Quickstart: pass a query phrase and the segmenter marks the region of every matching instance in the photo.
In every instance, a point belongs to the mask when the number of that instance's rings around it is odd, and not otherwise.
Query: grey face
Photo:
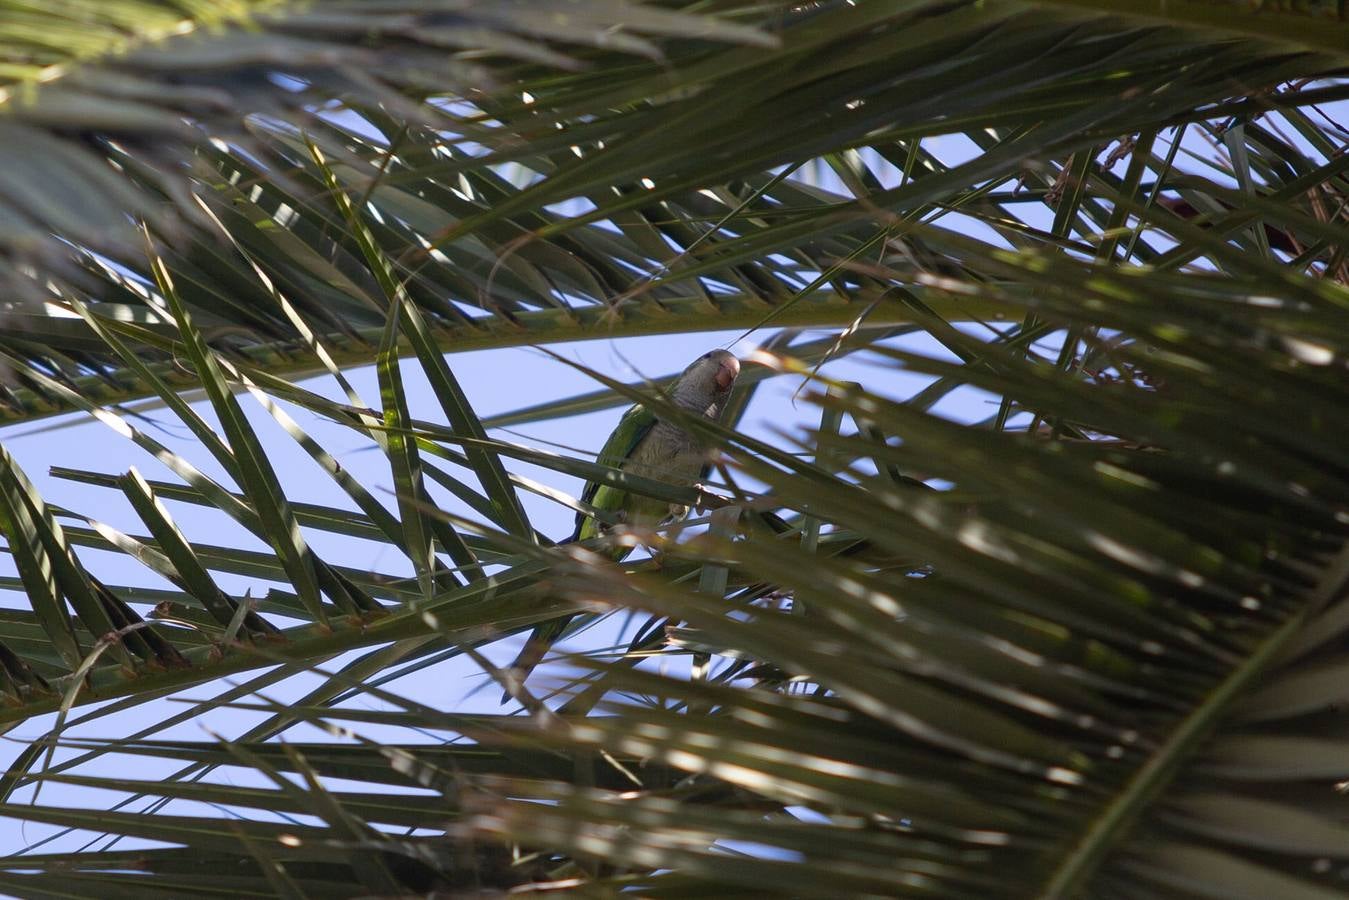
[[[720,411],[731,392],[740,369],[739,360],[728,351],[719,349],[708,352],[690,364],[681,377],[675,392],[676,400],[691,407],[705,410],[714,405]]]

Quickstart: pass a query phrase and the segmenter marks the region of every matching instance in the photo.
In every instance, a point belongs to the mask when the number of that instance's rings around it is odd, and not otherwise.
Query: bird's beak
[[[729,357],[721,362],[714,380],[721,391],[729,390],[738,376],[740,369],[740,363],[735,357]]]

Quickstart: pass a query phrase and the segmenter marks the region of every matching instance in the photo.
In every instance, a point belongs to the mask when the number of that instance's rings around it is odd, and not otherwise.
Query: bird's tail
[[[523,685],[533,670],[544,658],[549,650],[565,631],[574,616],[568,616],[542,623],[536,626],[517,656],[504,673],[514,684]],[[502,703],[512,700],[512,692],[508,690],[503,693]]]
[[[568,615],[561,618],[538,624],[515,659],[503,673],[516,685],[523,685],[536,666],[543,660],[552,646],[562,635],[574,619],[575,615]],[[616,562],[621,561],[633,551],[631,546],[615,546],[602,551]],[[583,518],[578,522],[572,535],[565,543],[574,543],[581,540],[588,520]],[[512,699],[512,692],[508,690],[503,693],[503,704]]]

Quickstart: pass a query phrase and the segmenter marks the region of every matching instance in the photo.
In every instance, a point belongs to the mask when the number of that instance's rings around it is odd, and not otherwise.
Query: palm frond
[[[320,147],[343,190],[352,197],[438,347],[468,349],[590,337],[776,325],[904,324],[916,321],[915,302],[951,321],[985,320],[994,312],[972,295],[956,301],[919,283],[900,296],[864,269],[889,241],[903,247],[935,275],[960,275],[963,263],[909,235],[911,224],[934,217],[971,216],[1021,240],[1050,238],[1038,223],[1019,221],[1006,204],[1006,188],[1029,177],[1043,188],[1016,192],[1015,209],[1055,197],[1056,160],[1074,153],[1080,167],[1118,137],[1161,126],[1208,121],[1211,130],[1270,109],[1299,111],[1346,94],[1341,83],[1279,90],[1280,82],[1333,74],[1344,62],[1333,54],[1291,48],[1274,29],[1264,39],[1160,28],[1152,18],[1025,12],[1014,4],[856,8],[842,3],[809,9],[730,9],[723,21],[760,24],[761,32],[702,18],[677,19],[649,7],[606,7],[606,14],[656,32],[696,33],[734,42],[672,41],[650,62],[620,40],[617,50],[586,50],[587,68],[570,75],[532,62],[511,69],[495,92],[467,92],[461,102],[423,107],[435,121],[423,122],[355,91],[338,111],[300,121],[254,118],[246,136],[194,145],[196,200],[207,205],[242,251],[224,249],[211,222],[175,239],[164,254],[185,301],[214,345],[291,375],[321,371],[320,360],[271,295],[276,288],[323,334],[338,363],[371,359],[384,322],[379,288],[308,147]],[[13,312],[9,350],[55,367],[107,403],[149,393],[150,386],[102,355],[87,329],[49,314],[52,297],[41,277],[26,282],[32,302]],[[74,288],[124,321],[161,322],[140,251],[98,256],[74,252],[84,271]],[[1064,247],[1108,226],[1111,209],[1087,187],[1071,234],[1052,235]],[[11,420],[66,408],[18,380],[5,407]],[[1339,173],[1339,161],[1311,170],[1259,174],[1312,191]],[[424,31],[415,17],[391,37],[376,27],[376,47],[400,54]],[[1277,19],[1318,47],[1325,33],[1317,21],[1284,14]],[[785,176],[802,166],[829,172],[828,187]],[[311,110],[313,96],[276,91],[284,102]],[[755,35],[772,31],[781,50],[753,46]],[[118,165],[139,172],[124,142]],[[1129,245],[1141,260],[1155,253],[1142,241]],[[101,244],[57,231],[79,248]],[[450,15],[429,3],[422,16]],[[983,150],[970,160],[966,138]]]
[[[620,2],[564,10],[554,3],[467,4],[459,2],[357,3],[331,8],[269,2],[115,2],[92,4],[73,0],[47,4],[5,3],[6,32],[0,37],[0,106],[6,113],[0,160],[3,274],[10,287],[31,286],[31,266],[47,269],[68,255],[66,244],[124,256],[138,245],[133,219],[145,218],[179,235],[195,218],[191,192],[209,174],[209,163],[197,153],[209,141],[229,141],[248,151],[250,122],[279,120],[302,126],[336,114],[345,105],[369,106],[425,126],[442,121],[430,99],[494,89],[522,65],[574,71],[592,65],[587,56],[600,47],[616,57],[660,58],[659,38],[771,44],[764,32],[710,16],[693,16]],[[41,290],[28,290],[28,298],[40,304]]]
[[[79,60],[33,54],[31,116],[69,75],[139,67],[139,81],[215,89],[241,78],[246,122],[194,113],[193,135],[150,151],[156,131],[74,119],[46,137],[110,169],[83,186],[150,234],[149,251],[43,220],[44,243],[10,272],[27,287],[0,339],[8,420],[79,409],[146,451],[177,480],[87,466],[52,474],[127,503],[134,525],[43,498],[10,451],[0,449],[0,515],[18,606],[0,612],[0,722],[61,712],[0,779],[1,815],[115,840],[102,850],[33,846],[0,865],[0,889],[16,894],[336,896],[521,889],[652,895],[1343,897],[1344,638],[1349,625],[1349,455],[1343,447],[1349,298],[1346,133],[1332,118],[1346,94],[1341,20],[1195,3],[558,4],[510,3],[309,6],[196,5],[193,33],[150,45],[161,25],[98,11]],[[766,332],[750,388],[790,376],[813,424],[764,430],[688,419],[644,383],[583,369],[603,389],[491,417],[474,408],[446,351],[735,328]],[[493,427],[562,420],[638,399],[718,448],[719,482],[700,491],[502,438]],[[578,611],[609,630],[514,694],[524,708],[471,713],[440,695],[410,697],[398,679],[462,658],[501,678],[484,651],[496,640]],[[711,516],[656,530],[616,529],[660,555],[615,565],[592,544],[554,546],[525,496],[592,513],[551,476],[607,481],[670,503],[711,505]],[[298,496],[273,462],[271,440],[292,440],[340,491],[322,503]],[[368,446],[396,491],[388,501],[336,462],[329,434]],[[178,452],[118,404],[148,396],[186,429],[199,453]],[[191,687],[201,692],[155,724],[100,741],[89,732]],[[254,718],[226,740],[175,740],[165,731],[222,709]],[[110,551],[168,586],[96,577],[88,550]],[[356,537],[393,551],[368,568],[327,549]],[[240,533],[236,542],[188,523],[187,510],[211,510]],[[373,364],[380,406],[367,406],[347,374]],[[986,398],[983,420],[953,419],[949,399]],[[301,27],[331,55],[322,67],[292,46]],[[117,791],[115,811],[50,799]],[[33,176],[28,194],[71,214],[48,184]],[[183,118],[174,92],[137,99]],[[865,376],[835,377],[840,357],[866,360]],[[164,200],[201,216],[171,227]],[[409,373],[430,385],[425,404],[406,387]]]

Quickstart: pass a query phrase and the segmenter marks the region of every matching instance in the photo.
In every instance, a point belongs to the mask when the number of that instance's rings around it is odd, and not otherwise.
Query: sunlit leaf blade
[[[34,520],[25,501],[13,458],[6,449],[0,446],[0,497],[9,552],[13,558],[32,606],[51,642],[70,669],[78,668],[83,652],[64,604],[52,563],[40,538],[39,524]]]
[[[239,606],[216,586],[166,509],[158,500],[141,474],[134,467],[120,479],[121,487],[137,513],[150,529],[160,550],[171,562],[184,588],[203,605],[222,627],[228,627],[237,615]],[[249,634],[274,635],[277,630],[254,612],[244,612]]]
[[[434,562],[429,524],[419,503],[425,495],[419,458],[415,442],[403,433],[411,417],[402,383],[396,351],[402,298],[395,295],[391,300],[388,324],[380,346],[378,368],[385,425],[389,427],[386,448],[394,474],[394,482],[408,553],[413,563],[422,593],[429,597],[432,592],[431,572]]]
[[[321,564],[309,549],[291,512],[274,471],[226,380],[224,372],[193,324],[179,298],[161,258],[155,257],[151,264],[159,287],[180,330],[189,356],[219,417],[238,467],[243,489],[259,519],[264,536],[276,551],[290,581],[310,614],[320,623],[328,619],[321,606],[318,568]],[[354,602],[344,591],[330,592],[330,598],[345,612],[354,611]]]
[[[445,415],[455,431],[470,439],[485,440],[486,433],[431,335],[427,323],[415,305],[407,301],[405,289],[397,280],[389,261],[376,244],[372,235],[327,165],[318,147],[309,143],[311,153],[387,299],[389,321],[381,352],[384,381],[382,387],[398,414],[396,387],[388,386],[390,366],[396,366],[394,350],[400,331],[405,333],[419,360]],[[494,508],[496,521],[509,532],[523,536],[533,534],[514,490],[499,459],[480,446],[468,446],[465,452]],[[407,470],[402,477],[408,481],[403,487],[415,493],[410,500],[421,500],[415,495],[417,480],[413,458],[397,464]],[[408,452],[416,454],[413,446]]]

